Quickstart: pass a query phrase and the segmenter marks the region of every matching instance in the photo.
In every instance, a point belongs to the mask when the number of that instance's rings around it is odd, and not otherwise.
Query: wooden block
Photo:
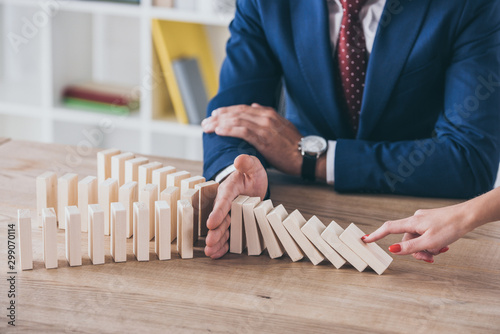
[[[68,173],[58,179],[58,208],[57,210],[59,226],[60,229],[65,229],[65,207],[70,206],[78,206],[78,174]]]
[[[105,181],[99,184],[99,204],[101,208],[104,212],[104,234],[110,236],[110,204],[118,201],[118,182],[114,179],[110,178]]]
[[[174,186],[175,187],[168,187],[161,193],[160,200],[167,202],[171,209],[171,243],[175,240],[177,236],[177,202],[180,198],[180,192],[179,188]]]
[[[98,184],[100,184],[109,178],[111,178],[111,157],[120,154],[120,150],[116,149],[107,149],[97,153],[97,172]]]
[[[148,159],[143,157],[138,157],[140,158],[136,158],[129,160],[125,161],[125,178],[124,182],[126,183],[133,182],[138,182],[138,178],[139,172],[138,173],[139,166],[143,165],[148,163],[150,161]]]
[[[152,171],[152,182],[150,183],[156,184],[158,187],[158,198],[160,198],[161,192],[166,189],[167,179],[167,175],[174,173],[177,171],[175,167],[170,166],[166,166]]]
[[[232,202],[231,209],[230,237],[230,243],[229,247],[231,253],[241,254],[246,247],[246,242],[244,233],[243,222],[243,207],[244,202],[250,198],[250,196],[240,195]]]
[[[354,224],[352,222],[338,238],[343,242],[374,270],[377,274],[381,275],[386,270],[393,260],[391,256],[386,253],[381,247],[374,243],[365,243],[360,239],[366,234]]]
[[[163,167],[163,164],[159,162],[152,162],[147,164],[141,165],[139,166],[138,173],[139,173],[138,180],[139,191],[147,184],[152,184],[152,175],[153,171],[162,167]]]
[[[255,217],[254,209],[261,201],[260,197],[251,197],[245,201],[242,206],[243,208],[243,224],[245,232],[246,238],[247,251],[249,256],[256,256],[260,255],[265,248],[263,242],[262,235],[258,228]]]
[[[170,237],[171,229],[171,209],[166,201],[155,201],[155,251],[157,255],[159,260],[167,260],[171,259],[171,235]]]
[[[272,259],[281,257],[284,253],[283,247],[271,227],[267,217],[266,217],[273,208],[272,202],[270,199],[260,203],[255,207],[254,212],[259,228],[261,232],[270,257]]]
[[[134,215],[133,222],[134,227],[133,240],[133,251],[138,261],[149,261],[149,214],[150,214],[148,206],[144,203],[140,202],[137,202],[133,204]]]
[[[42,210],[42,218],[43,224],[42,228],[43,240],[43,257],[46,269],[58,268],[57,241],[57,216],[53,208],[47,208]]]
[[[283,222],[283,224],[292,237],[305,254],[314,265],[318,264],[324,260],[323,256],[307,238],[301,231],[302,226],[306,223],[306,220],[298,210],[294,210]]]
[[[284,248],[286,252],[293,262],[301,260],[304,256],[302,251],[290,235],[283,225],[283,221],[287,218],[288,214],[284,206],[280,204],[280,205],[272,210],[267,216],[267,218],[270,224]]]
[[[343,258],[321,237],[321,233],[326,229],[325,225],[314,215],[306,224],[302,226],[301,230],[303,233],[311,242],[324,256],[327,259],[338,269],[343,266],[346,262],[344,258]]]
[[[177,203],[177,219],[180,223],[178,228],[177,247],[178,252],[181,258],[185,259],[189,258],[193,258],[193,223],[193,208],[190,203],[186,200],[179,200]]]
[[[18,218],[17,225],[18,235],[19,251],[19,255],[21,270],[29,270],[33,269],[33,255],[32,244],[31,221],[31,215],[30,210],[26,209],[18,210]]]
[[[194,189],[195,187],[195,185],[202,183],[206,181],[204,177],[200,176],[195,176],[191,177],[181,180],[181,197],[183,193],[190,189]]]
[[[82,266],[81,237],[81,218],[79,210],[76,206],[69,206],[65,208],[66,227],[65,236],[66,253],[66,257],[70,266]]]
[[[333,220],[327,228],[321,233],[321,237],[355,268],[361,272],[367,267],[367,263],[362,260],[361,258],[339,239],[340,234],[344,233],[344,229]]]
[[[133,233],[133,203],[138,201],[138,189],[137,182],[133,181],[126,183],[120,187],[118,201],[123,204],[126,210],[126,234],[127,238],[132,237]]]
[[[199,210],[198,233],[199,236],[206,236],[208,232],[207,223],[208,218],[214,207],[214,202],[218,191],[219,183],[212,181],[201,183],[195,185],[195,189],[199,189]]]
[[[88,252],[91,262],[95,265],[104,263],[104,212],[99,204],[92,204],[88,206]]]
[[[125,182],[125,161],[133,159],[135,156],[134,154],[130,152],[125,152],[127,153],[122,153],[111,157],[111,175],[110,177],[117,180],[118,182],[118,186],[121,187]]]
[[[170,187],[178,187],[180,191],[181,184],[181,181],[190,177],[192,177],[190,173],[186,171],[180,171],[167,175],[167,188]]]
[[[116,262],[126,262],[126,244],[127,234],[126,236],[127,228],[127,211],[123,204],[119,202],[115,203],[111,203],[111,228],[110,247],[110,251],[115,263]]]
[[[153,184],[147,184],[142,188],[140,189],[139,194],[139,202],[145,203],[148,207],[149,213],[149,240],[153,239],[155,234],[155,223],[154,218],[155,220],[154,214],[155,210],[154,203],[158,200],[157,185]]]
[[[81,180],[78,184],[78,208],[79,208],[82,220],[81,221],[81,232],[88,232],[88,206],[92,204],[98,204],[98,193],[97,178],[93,176],[88,176]]]
[[[193,208],[193,245],[198,239],[198,233],[199,227],[198,229],[199,217],[199,190],[195,189],[189,189],[184,192],[184,194],[181,194],[181,200],[188,200]],[[179,222],[178,224],[178,230],[179,228]]]
[[[38,226],[42,228],[42,213],[43,209],[48,208],[54,208],[55,211],[58,205],[57,198],[57,175],[53,172],[47,172],[40,175],[36,178],[36,186],[37,206],[37,210]]]

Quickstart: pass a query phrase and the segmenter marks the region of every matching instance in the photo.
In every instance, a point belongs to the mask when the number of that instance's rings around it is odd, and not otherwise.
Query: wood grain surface
[[[381,276],[368,269],[361,273],[348,265],[338,270],[326,262],[314,267],[307,259],[294,263],[286,256],[272,260],[265,253],[257,258],[229,253],[219,260],[211,260],[203,255],[203,239],[195,246],[194,259],[180,259],[172,244],[172,261],[158,261],[154,253],[154,240],[150,244],[150,262],[137,262],[132,253],[132,239],[127,240],[128,255],[126,263],[113,263],[109,251],[109,238],[105,237],[105,264],[92,266],[86,250],[87,234],[82,232],[83,266],[70,268],[64,258],[64,231],[58,230],[59,269],[45,270],[42,260],[42,234],[34,219],[32,224],[34,257],[34,270],[18,272],[16,286],[16,329],[8,328],[5,314],[7,305],[7,224],[15,222],[17,209],[31,209],[33,220],[36,214],[35,177],[46,171],[54,171],[60,176],[67,172],[77,173],[80,180],[89,175],[96,175],[96,149],[18,141],[6,141],[0,147],[0,252],[2,276],[0,287],[0,306],[3,310],[0,322],[0,332],[67,333],[174,333],[197,332],[238,333],[319,333],[323,332],[398,333],[497,333],[500,329],[500,223],[493,223],[478,229],[452,245],[448,253],[438,256],[433,265],[406,257],[396,257],[389,269]],[[355,223],[368,234],[385,221],[412,215],[418,208],[430,208],[453,204],[456,200],[433,199],[378,195],[338,194],[325,185],[307,185],[296,179],[270,171],[271,196],[274,205],[283,204],[289,213],[298,208],[307,220],[314,214],[326,225],[333,219],[346,228],[351,221]],[[149,156],[150,161],[158,161],[198,175],[202,173],[202,163]],[[385,249],[391,244],[400,240],[401,236],[390,236],[378,243]]]

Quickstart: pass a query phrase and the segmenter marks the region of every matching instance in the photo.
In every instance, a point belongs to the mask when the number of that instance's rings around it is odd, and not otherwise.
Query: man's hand
[[[228,243],[230,219],[229,212],[233,201],[238,195],[259,196],[262,200],[265,196],[268,185],[267,173],[259,160],[255,157],[247,155],[240,155],[235,159],[234,164],[236,171],[231,174],[219,185],[217,196],[214,203],[214,208],[207,221],[208,233],[206,240],[205,254],[214,259],[222,257],[228,251],[229,247]]]
[[[239,138],[245,140],[257,149],[273,167],[285,173],[293,175],[301,175],[302,157],[297,146],[302,136],[293,124],[283,117],[278,114],[274,109],[262,106],[254,103],[250,106],[244,105],[239,105],[221,108],[214,111],[211,116],[203,121],[202,126],[205,133],[215,133],[220,136],[226,136]]]

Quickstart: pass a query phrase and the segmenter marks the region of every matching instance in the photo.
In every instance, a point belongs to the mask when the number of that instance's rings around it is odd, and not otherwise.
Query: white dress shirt
[[[368,0],[359,13],[365,37],[367,51],[369,56],[372,50],[377,29],[385,6],[386,0]],[[336,58],[336,47],[339,36],[343,14],[342,6],[339,0],[327,0],[328,6],[331,44],[333,52],[332,57]],[[326,175],[328,184],[334,184],[334,174],[336,141],[329,141],[327,154]],[[215,181],[220,182],[235,170],[234,165],[230,165],[215,176]]]

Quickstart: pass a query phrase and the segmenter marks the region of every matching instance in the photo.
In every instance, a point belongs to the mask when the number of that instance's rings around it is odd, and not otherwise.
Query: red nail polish
[[[369,236],[369,234],[365,235],[361,238],[363,241]]]
[[[399,253],[401,250],[401,246],[398,244],[394,244],[389,247],[389,251],[393,253]]]
[[[430,263],[434,263],[434,260],[423,260],[426,262]]]
[[[444,253],[448,251],[449,249],[449,247],[445,247],[441,249],[440,248],[439,253]]]

